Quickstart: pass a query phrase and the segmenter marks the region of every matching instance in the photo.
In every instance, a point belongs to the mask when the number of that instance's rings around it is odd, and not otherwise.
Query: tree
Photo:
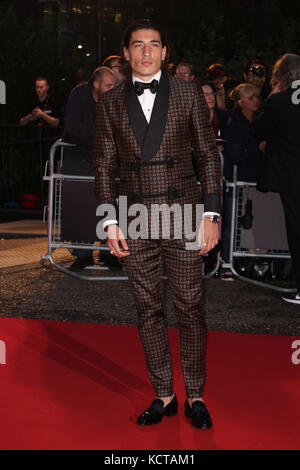
[[[161,23],[167,31],[172,51],[171,60],[177,62],[184,58],[193,63],[199,76],[204,78],[205,68],[215,62],[222,62],[230,73],[238,79],[242,77],[243,63],[254,56],[264,59],[270,69],[275,61],[286,52],[298,53],[300,49],[300,3],[296,0],[227,0],[143,0],[89,0],[90,7],[87,11],[86,2],[69,0],[70,5],[82,5],[82,14],[68,13],[68,28],[63,32],[60,27],[67,17],[59,9],[59,2],[51,2],[47,15],[39,15],[36,0],[26,0],[22,2],[15,0],[2,0],[0,6],[0,39],[2,46],[0,58],[0,79],[6,83],[8,105],[1,105],[1,122],[17,122],[21,114],[29,111],[34,101],[34,80],[38,75],[47,76],[52,86],[52,90],[63,106],[73,85],[73,76],[76,69],[82,67],[89,73],[98,66],[98,5],[101,5],[102,58],[119,53],[122,33],[124,29],[133,18],[144,16],[149,16]],[[82,41],[85,47],[81,50],[76,47]]]

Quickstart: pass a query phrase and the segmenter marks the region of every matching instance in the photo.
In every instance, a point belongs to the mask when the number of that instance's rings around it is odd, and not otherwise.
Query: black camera
[[[260,66],[253,66],[248,70],[250,71],[255,75],[260,78],[264,77],[266,73],[264,67]]]

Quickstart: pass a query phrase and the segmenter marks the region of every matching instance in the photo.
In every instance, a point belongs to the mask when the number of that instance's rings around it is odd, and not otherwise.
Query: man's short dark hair
[[[40,76],[36,78],[35,81],[35,82],[38,81],[46,81],[46,82],[49,87],[49,83],[47,78]]]
[[[169,56],[169,46],[166,35],[164,31],[160,25],[150,19],[136,19],[128,26],[124,33],[122,41],[121,50],[122,57],[125,61],[123,51],[124,47],[128,50],[131,38],[133,32],[143,29],[148,29],[156,31],[159,33],[162,47],[166,47],[166,58],[164,62],[164,68],[168,62]]]
[[[114,77],[115,75],[113,71],[113,70],[108,67],[104,66],[99,66],[101,67],[96,68],[92,74],[91,78],[92,82],[101,78],[105,71],[111,73]]]
[[[177,64],[176,68],[180,66],[184,66],[189,68],[192,74],[193,74],[193,65],[187,61],[183,60],[181,61]]]
[[[208,86],[214,91],[212,92],[216,92],[216,87],[214,83],[212,82],[206,81],[202,81],[204,82],[200,82],[198,86],[201,87]]]

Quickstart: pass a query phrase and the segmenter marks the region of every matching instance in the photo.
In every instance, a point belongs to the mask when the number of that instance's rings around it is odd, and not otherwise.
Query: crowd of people
[[[298,65],[296,55],[288,54],[275,64],[271,80],[268,79],[268,70],[262,60],[255,58],[246,62],[242,74],[242,80],[231,77],[222,64],[215,63],[206,69],[206,80],[201,81],[196,75],[192,64],[184,60],[176,64],[168,63],[168,72],[179,80],[183,80],[201,88],[208,106],[210,119],[219,150],[222,155],[224,180],[232,181],[234,164],[238,167],[237,180],[257,183],[266,178],[264,157],[273,144],[270,142],[271,128],[271,122],[262,121],[265,109],[270,110],[271,97],[291,88],[292,80],[297,79]],[[64,126],[63,141],[77,145],[75,150],[66,149],[64,159],[64,172],[93,176],[94,175],[92,149],[94,134],[93,134],[96,112],[96,104],[99,96],[128,79],[127,65],[121,56],[111,54],[88,78],[83,69],[78,69],[76,76],[76,85],[71,92],[63,113],[49,92],[49,84],[46,77],[37,77],[35,84],[37,100],[31,112],[20,119],[20,125],[31,125],[56,127]],[[294,134],[291,138],[293,123],[285,132],[291,137],[289,143],[283,143],[274,166],[270,166],[266,190],[280,191],[287,220],[288,239],[294,262],[298,267],[300,257],[296,234],[298,229],[293,222],[296,212],[287,201],[291,190],[287,177],[282,187],[280,171],[290,171],[293,180],[293,168],[299,166],[296,156],[298,150],[292,141],[297,139]],[[232,192],[223,187],[223,212],[221,246],[221,257],[224,264],[228,263],[229,257]],[[78,250],[73,253],[77,257],[70,269],[79,270],[93,262],[92,253],[85,250]],[[122,269],[122,263],[105,251],[102,258],[109,269]],[[222,280],[234,280],[230,269],[221,268],[219,274]],[[298,199],[292,195],[300,193],[296,182],[290,199]],[[300,267],[295,268],[297,281],[300,279]],[[289,154],[283,162],[286,145],[289,149]],[[272,134],[271,140],[280,138]],[[290,112],[295,119],[294,108]],[[280,125],[286,126],[286,122],[280,121]],[[296,285],[300,291],[300,282]]]

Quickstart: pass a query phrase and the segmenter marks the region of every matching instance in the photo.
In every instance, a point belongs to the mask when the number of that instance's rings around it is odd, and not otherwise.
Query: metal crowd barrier
[[[75,145],[69,144],[58,140],[51,146],[49,159],[46,163],[43,180],[48,182],[48,204],[44,209],[44,220],[47,210],[48,244],[48,252],[40,258],[43,266],[47,260],[57,269],[62,272],[78,279],[85,280],[101,281],[106,280],[128,280],[128,276],[108,276],[88,275],[70,270],[67,265],[58,264],[53,258],[52,254],[57,249],[78,249],[102,251],[108,251],[107,245],[97,245],[90,243],[84,243],[72,240],[72,241],[62,239],[62,212],[63,192],[62,194],[63,183],[67,181],[93,182],[95,177],[89,176],[78,176],[70,174],[63,174],[57,169],[62,167],[63,161],[63,150],[67,147],[76,147]],[[220,261],[219,253],[217,253],[216,265],[213,270],[202,275],[204,279],[208,279],[214,276],[219,269]],[[85,267],[84,271],[106,271],[110,268],[99,265]],[[60,149],[59,159],[57,154]],[[167,279],[164,275],[162,279]]]
[[[63,195],[62,191],[64,182],[69,181],[94,182],[94,177],[86,176],[80,176],[69,174],[64,174],[59,171],[63,163],[63,149],[67,147],[77,147],[74,145],[57,140],[51,147],[50,152],[50,158],[45,167],[45,172],[43,180],[48,182],[49,186],[48,193],[48,204],[45,208],[47,211],[48,235],[48,252],[40,258],[43,265],[48,260],[55,268],[64,273],[82,280],[91,280],[95,281],[106,280],[127,280],[126,276],[102,276],[88,275],[70,270],[67,265],[58,264],[53,258],[53,252],[57,249],[66,248],[70,250],[78,249],[85,250],[108,250],[108,247],[85,242],[63,240],[61,231],[62,225],[62,209]],[[99,265],[85,267],[84,271],[96,271],[100,270],[107,271],[109,268]],[[60,154],[58,159],[56,154],[59,148]]]
[[[226,181],[226,187],[232,191],[232,203],[231,226],[230,247],[229,262],[221,264],[223,268],[229,268],[234,276],[242,281],[283,293],[296,292],[296,289],[283,288],[269,283],[257,280],[241,275],[235,268],[235,263],[238,259],[245,258],[259,258],[275,260],[278,259],[291,259],[290,255],[286,235],[284,216],[279,194],[275,193],[262,193],[256,190],[256,183],[252,183],[237,181],[237,167],[234,167],[233,183]],[[253,209],[253,229],[249,230],[243,229],[241,222],[242,213],[245,206],[245,196],[248,198],[252,197],[256,203]]]

